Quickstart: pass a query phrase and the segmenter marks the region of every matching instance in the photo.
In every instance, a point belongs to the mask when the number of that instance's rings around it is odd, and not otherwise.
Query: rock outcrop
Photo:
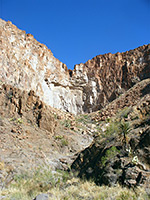
[[[35,169],[39,166],[46,168],[51,169],[54,174],[56,169],[69,170],[76,171],[79,177],[83,178],[92,179],[99,185],[106,185],[113,186],[119,183],[124,186],[133,187],[144,185],[148,190],[147,194],[149,195],[150,175],[150,45],[145,45],[133,50],[122,53],[99,55],[83,64],[75,65],[74,70],[68,70],[67,66],[54,57],[51,51],[44,45],[36,41],[32,35],[20,30],[10,22],[6,22],[0,19],[0,156],[0,191],[7,187],[14,180],[14,175],[21,171]],[[34,199],[49,199],[50,193],[45,193],[40,182],[38,183],[41,193]],[[44,184],[49,191],[52,180],[45,182],[44,178]],[[61,187],[64,192],[64,187],[71,186],[69,182]],[[34,188],[27,193],[31,194]],[[57,184],[61,178],[57,178]],[[77,182],[73,182],[74,187]],[[82,114],[76,116],[73,114]]]
[[[54,170],[59,169],[66,169],[70,164],[74,158],[74,153],[82,150],[88,146],[91,142],[93,138],[88,131],[86,134],[86,127],[83,127],[84,131],[84,135],[82,134],[83,130],[77,123],[73,114],[64,112],[51,107],[40,100],[38,96],[36,96],[33,90],[27,91],[16,88],[9,85],[0,83],[0,182],[6,178],[5,185],[4,182],[0,184],[0,188],[7,184],[13,175],[13,173],[19,172],[21,170],[28,170],[33,169],[44,164]],[[3,169],[7,169],[6,165],[9,168],[8,173]]]
[[[21,120],[22,121],[30,122],[33,125],[35,125],[42,129],[49,131],[52,135],[57,124],[56,119],[55,120],[54,115],[51,109],[39,99],[39,97],[35,95],[34,91],[27,92],[13,87],[9,85],[0,85],[0,108],[1,106],[0,112],[0,116],[3,117],[12,118],[12,120],[17,119],[19,119],[21,124]]]
[[[98,122],[101,129],[92,144],[87,148],[83,151],[79,153],[77,158],[72,165],[72,169],[78,172],[78,176],[83,177],[88,179],[92,179],[99,185],[105,184],[106,185],[114,185],[118,183],[129,187],[133,187],[144,184],[149,185],[150,183],[150,86],[149,88],[150,79],[139,82],[131,89],[127,92],[128,96],[132,97],[131,93],[137,92],[139,96],[136,102],[133,97],[133,101],[128,107],[126,106],[123,110],[117,111],[114,106],[114,111],[116,115],[108,119],[104,122]],[[123,102],[127,99],[125,94],[123,99],[123,96],[122,96],[110,104],[110,107],[118,104],[118,100]],[[97,118],[94,119],[97,121]]]
[[[113,186],[118,183],[129,187],[133,187],[137,186],[141,184],[150,183],[150,174],[149,165],[145,165],[145,163],[148,164],[150,159],[149,154],[149,149],[150,145],[148,141],[150,141],[150,128],[147,127],[142,133],[142,134],[136,137],[132,136],[128,143],[132,146],[126,144],[122,142],[120,138],[117,139],[113,137],[108,138],[101,140],[95,140],[92,145],[79,154],[77,160],[73,163],[72,168],[79,172],[78,175],[83,178],[92,179],[99,185],[106,185]],[[145,161],[147,162],[142,162],[144,153],[145,153]],[[133,143],[133,139],[134,141],[136,143]],[[133,144],[135,145],[133,149]],[[142,148],[140,147],[142,143]],[[145,140],[143,144],[142,142]]]
[[[75,65],[74,70],[68,70],[67,66],[54,57],[51,51],[44,45],[36,41],[32,35],[20,30],[10,22],[6,22],[0,19],[0,48],[1,52],[0,59],[0,79],[2,82],[27,91],[33,90],[37,96],[39,96],[42,101],[51,106],[74,114],[83,113],[87,113],[99,110],[100,109],[130,88],[137,82],[150,77],[150,45],[145,45],[129,52],[112,54],[111,53],[97,56],[83,64]]]
[[[135,105],[140,104],[140,102],[144,99],[148,101],[149,101],[150,97],[150,79],[146,79],[142,81],[141,81],[136,84],[131,88],[119,97],[107,105],[100,111],[94,112],[96,113],[91,113],[93,120],[100,121],[104,121],[107,119],[113,117],[111,116],[115,116],[118,111],[123,109],[127,107],[132,107]],[[146,103],[146,107],[147,105],[149,103]]]

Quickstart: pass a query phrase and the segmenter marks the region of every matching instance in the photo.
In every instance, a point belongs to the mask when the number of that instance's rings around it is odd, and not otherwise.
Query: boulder
[[[49,196],[50,195],[46,194],[42,193],[44,194],[40,194],[33,199],[35,200],[49,200]]]

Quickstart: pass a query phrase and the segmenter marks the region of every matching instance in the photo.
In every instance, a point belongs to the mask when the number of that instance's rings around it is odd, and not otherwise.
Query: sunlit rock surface
[[[0,19],[0,80],[15,87],[28,91],[32,90],[39,96],[42,101],[51,106],[75,114],[96,111],[100,109],[141,80],[150,77],[150,45],[145,45],[129,52],[112,54],[110,53],[97,56],[83,64],[75,65],[74,70],[68,70],[67,66],[54,57],[51,51],[44,45],[40,43],[30,34],[26,34],[25,31],[20,30],[10,22],[6,22]]]

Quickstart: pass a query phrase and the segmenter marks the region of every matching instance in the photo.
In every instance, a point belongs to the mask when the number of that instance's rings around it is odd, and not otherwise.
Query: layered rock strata
[[[97,56],[83,64],[75,65],[74,70],[68,70],[67,66],[54,57],[51,51],[44,45],[40,43],[30,34],[26,34],[25,31],[20,30],[10,22],[6,22],[0,18],[0,79],[3,82],[18,88],[23,89],[28,91],[33,90],[36,95],[40,96],[40,99],[47,104],[55,108],[70,112],[74,114],[91,112],[99,110],[109,102],[113,100],[136,83],[139,81],[150,77],[150,45],[145,45],[129,52],[112,54],[110,53]]]
[[[34,91],[27,92],[19,89],[18,88],[14,88],[9,85],[1,85],[0,83],[0,108],[1,106],[0,112],[0,116],[5,117],[9,117],[10,121],[14,121],[18,118],[18,123],[22,123],[22,121],[25,121],[35,126],[35,125],[40,128],[49,131],[52,135],[57,124],[56,120],[54,117],[53,111],[50,106],[48,106],[41,101],[38,96],[35,95]]]

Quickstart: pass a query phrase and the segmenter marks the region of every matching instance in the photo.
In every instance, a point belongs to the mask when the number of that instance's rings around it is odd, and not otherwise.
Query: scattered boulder
[[[35,200],[49,200],[49,195],[47,194],[40,194],[33,199]]]

